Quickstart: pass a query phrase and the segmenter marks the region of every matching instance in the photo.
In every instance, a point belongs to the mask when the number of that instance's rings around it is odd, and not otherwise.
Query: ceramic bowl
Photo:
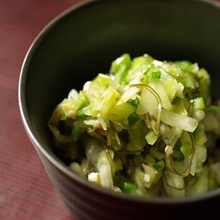
[[[70,171],[68,167],[53,151],[53,139],[47,125],[48,120],[55,106],[65,97],[72,88],[81,89],[84,82],[90,80],[99,72],[108,72],[111,61],[124,53],[130,53],[132,57],[138,56],[147,53],[160,60],[190,60],[198,63],[210,72],[212,79],[212,94],[215,98],[220,97],[219,87],[220,83],[220,3],[205,0],[106,0],[104,1],[90,1],[69,9],[47,25],[32,44],[27,54],[22,67],[19,85],[19,102],[22,119],[28,135],[39,155],[53,183],[75,220],[119,220],[124,219],[128,220],[147,219],[185,219],[195,215],[203,220],[203,216],[213,217],[218,213],[220,198],[220,188],[202,195],[179,199],[130,196],[108,190],[88,182]]]

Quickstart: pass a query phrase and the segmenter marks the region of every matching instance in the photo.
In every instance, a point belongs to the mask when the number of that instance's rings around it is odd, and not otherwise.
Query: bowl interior
[[[99,72],[108,72],[112,60],[126,52],[131,54],[132,57],[147,53],[158,59],[165,60],[183,60],[185,59],[197,62],[208,70],[212,78],[212,93],[215,98],[220,97],[220,94],[218,86],[220,82],[220,10],[219,4],[213,3],[206,1],[196,1],[190,0],[186,1],[148,0],[118,0],[116,1],[99,1],[91,2],[80,7],[70,10],[50,24],[40,35],[34,43],[24,63],[21,79],[21,102],[29,128],[42,147],[50,154],[52,154],[53,143],[51,134],[48,129],[47,123],[54,108],[68,93],[71,88],[81,89],[84,82],[91,79]]]

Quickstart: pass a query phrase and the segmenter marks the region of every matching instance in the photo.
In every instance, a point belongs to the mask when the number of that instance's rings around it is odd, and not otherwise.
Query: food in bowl
[[[71,90],[68,95],[55,109],[48,123],[54,137],[56,150],[67,162],[72,171],[94,183],[115,191],[144,196],[158,196],[181,197],[203,193],[218,187],[220,183],[220,152],[216,145],[220,134],[219,118],[220,114],[220,106],[212,104],[210,93],[210,76],[204,68],[199,68],[198,64],[185,61],[170,62],[157,60],[146,54],[132,59],[129,54],[124,54],[112,62],[110,70],[108,74],[101,73],[92,80],[85,83],[81,91]]]

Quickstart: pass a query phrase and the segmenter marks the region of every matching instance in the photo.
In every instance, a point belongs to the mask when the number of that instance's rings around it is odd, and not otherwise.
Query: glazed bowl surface
[[[90,1],[69,9],[54,20],[41,32],[31,46],[27,54],[22,67],[19,84],[19,102],[22,119],[28,135],[39,155],[51,179],[64,202],[76,220],[118,220],[125,219],[129,220],[138,219],[184,219],[194,215],[203,219],[205,216],[216,217],[220,200],[220,188],[202,195],[179,199],[161,198],[149,198],[125,195],[107,190],[88,182],[70,171],[68,167],[56,154],[53,149],[54,145],[52,135],[48,128],[47,123],[54,108],[68,93],[73,88],[80,90],[85,82],[92,79],[100,72],[108,72],[112,60],[124,53],[130,53],[132,57],[142,55],[146,53],[160,60],[189,60],[193,62],[197,62],[208,70],[212,79],[212,95],[214,99],[220,97],[219,87],[220,83],[220,4],[212,1],[198,0],[108,0],[104,1]]]

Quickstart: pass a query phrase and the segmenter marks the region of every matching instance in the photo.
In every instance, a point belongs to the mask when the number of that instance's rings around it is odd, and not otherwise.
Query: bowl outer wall
[[[121,218],[136,219],[146,216],[151,220],[162,215],[175,218],[178,212],[184,213],[185,208],[204,215],[207,209],[201,209],[206,201],[209,200],[209,217],[217,210],[216,201],[219,201],[219,189],[204,195],[184,199],[142,198],[117,194],[93,185],[73,174],[62,161],[60,161],[50,148],[53,144],[46,123],[55,105],[61,101],[72,87],[81,88],[84,82],[93,78],[101,69],[107,73],[111,60],[125,52],[130,52],[134,57],[146,52],[160,59],[189,59],[193,61],[197,61],[207,68],[215,78],[213,94],[218,89],[220,65],[218,61],[220,57],[220,48],[219,44],[220,34],[220,15],[219,4],[208,1],[143,1],[125,1],[101,1],[91,2],[69,10],[49,24],[40,34],[31,47],[26,56],[21,72],[19,87],[19,102],[23,121],[28,134],[43,162],[51,178],[62,197],[76,219],[117,219]],[[142,14],[147,10],[147,15]],[[188,210],[185,215],[189,214]]]

